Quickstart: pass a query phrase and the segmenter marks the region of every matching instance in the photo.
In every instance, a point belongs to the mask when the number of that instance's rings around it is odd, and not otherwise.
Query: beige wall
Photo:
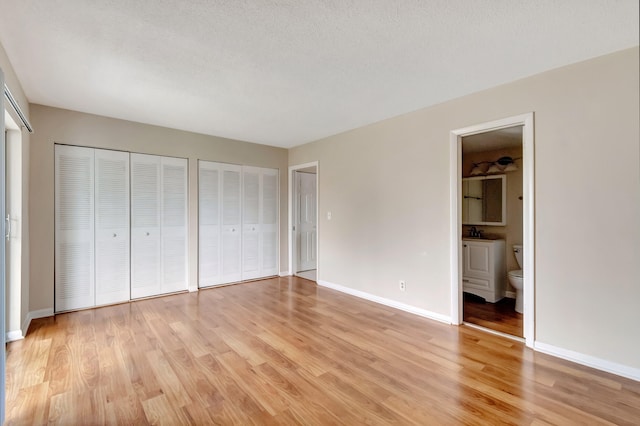
[[[445,315],[450,315],[450,261],[449,138],[451,130],[533,111],[535,115],[535,204],[536,341],[635,368],[640,368],[640,342],[631,331],[640,321],[640,235],[639,58],[638,47],[544,73],[295,148],[289,151],[289,165],[319,160],[319,279],[394,300]],[[407,292],[398,291],[399,279],[407,280]],[[328,222],[325,212],[332,211],[333,219]]]
[[[189,163],[189,280],[191,289],[197,287],[197,159],[280,169],[280,203],[281,217],[280,248],[281,270],[286,270],[286,255],[287,251],[286,224],[287,150],[181,131],[38,105],[31,105],[32,123],[36,129],[33,138],[33,148],[31,154],[31,261],[31,310],[53,308],[54,294],[54,143],[58,143],[187,158]]]
[[[10,316],[7,326],[7,331],[12,332],[17,331],[23,326],[29,310],[30,274],[29,218],[27,214],[29,210],[29,171],[30,135],[25,128],[21,128],[19,136],[13,135],[13,146],[14,150],[12,154],[13,161],[21,161],[20,166],[13,164],[15,170],[19,170],[19,178],[22,189],[21,197],[17,197],[23,205],[18,209],[21,213],[14,225],[18,228],[15,233],[20,240],[11,247],[19,247],[21,270],[19,274],[20,284],[20,295],[12,294],[9,300],[20,301],[18,306],[10,306],[7,311]],[[30,113],[29,104],[19,81],[2,45],[0,43],[0,67],[3,71],[6,84],[17,101],[26,117],[30,120]],[[18,116],[10,106],[5,105],[5,109],[9,112],[14,122],[20,124]],[[0,95],[4,97],[4,92]]]
[[[521,159],[514,160],[519,170],[505,173],[507,190],[506,199],[507,214],[506,216],[507,226],[476,226],[477,230],[482,230],[484,235],[488,237],[505,239],[505,255],[507,271],[521,269],[518,265],[512,250],[512,244],[523,244],[523,199],[523,176],[522,147],[516,148],[479,152],[464,154],[462,158],[462,165],[463,177],[468,177],[474,163],[485,161],[496,161],[499,157],[508,156]],[[462,226],[463,236],[469,236],[470,226]],[[508,291],[515,291],[508,283]]]

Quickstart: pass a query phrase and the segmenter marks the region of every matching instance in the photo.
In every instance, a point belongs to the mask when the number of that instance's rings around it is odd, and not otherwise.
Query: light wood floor
[[[516,342],[466,327],[442,324],[326,289],[302,279],[280,278],[147,300],[110,307],[65,314],[33,322],[27,339],[8,344],[7,373],[7,424],[15,424],[267,424],[519,424],[638,424],[640,417],[640,383],[536,353]]]
[[[463,303],[463,320],[470,323],[511,335],[519,337],[523,337],[523,315],[515,311],[515,299],[504,298],[495,303],[490,303],[481,298],[464,292]]]

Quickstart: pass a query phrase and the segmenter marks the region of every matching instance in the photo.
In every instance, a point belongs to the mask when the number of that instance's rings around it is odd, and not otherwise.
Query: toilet
[[[523,313],[523,269],[519,269],[517,270],[513,270],[508,272],[508,278],[511,285],[516,291],[516,298],[515,311],[519,313]],[[513,251],[517,261],[519,267],[522,268],[523,261],[523,249],[522,245],[513,245]]]

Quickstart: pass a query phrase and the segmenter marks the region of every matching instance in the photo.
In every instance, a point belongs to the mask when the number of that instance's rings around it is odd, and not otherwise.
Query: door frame
[[[295,276],[297,267],[296,257],[294,254],[296,249],[295,240],[295,234],[293,230],[294,218],[294,210],[293,205],[295,198],[294,172],[303,169],[315,166],[316,172],[316,260],[317,264],[316,269],[316,281],[320,276],[320,262],[319,245],[320,237],[319,208],[320,201],[319,196],[319,191],[320,173],[318,160],[306,163],[292,166],[288,168],[288,246],[288,271],[286,275]]]
[[[535,248],[534,169],[534,112],[523,114],[450,131],[450,235],[451,297],[451,323],[458,326],[463,323],[462,268],[460,260],[462,256],[462,223],[460,198],[462,191],[462,137],[517,126],[523,126],[522,136],[523,164],[523,248],[524,252],[523,267],[524,282],[523,295],[524,335],[526,346],[533,347],[535,340]]]
[[[5,128],[4,117],[5,111],[3,94],[0,98],[0,162],[1,166],[0,181],[0,223],[1,237],[3,241],[0,246],[0,334],[2,341],[2,349],[0,355],[0,424],[3,424],[5,419],[5,388],[6,378],[5,373],[6,351],[6,333],[5,329],[6,307],[6,303],[5,296],[6,292],[5,285],[5,273],[6,269],[5,262],[5,244],[4,240],[6,231],[5,226],[5,175],[6,171],[5,154]],[[0,68],[0,87],[4,88],[4,73]]]

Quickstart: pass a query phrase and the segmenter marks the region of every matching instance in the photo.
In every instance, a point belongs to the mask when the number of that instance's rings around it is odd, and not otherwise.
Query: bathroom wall
[[[507,226],[476,226],[476,229],[482,229],[484,235],[490,237],[498,237],[506,240],[505,249],[505,254],[507,271],[519,269],[518,265],[512,250],[512,244],[523,244],[523,200],[521,199],[523,192],[522,147],[517,148],[504,149],[464,154],[462,158],[462,165],[463,177],[470,177],[470,172],[474,163],[485,161],[494,161],[503,156],[509,156],[513,158],[519,158],[515,160],[518,170],[504,173],[506,177],[507,193],[506,199],[507,217]],[[462,230],[462,236],[469,236],[470,226],[463,225]],[[507,291],[515,291],[509,284]]]

